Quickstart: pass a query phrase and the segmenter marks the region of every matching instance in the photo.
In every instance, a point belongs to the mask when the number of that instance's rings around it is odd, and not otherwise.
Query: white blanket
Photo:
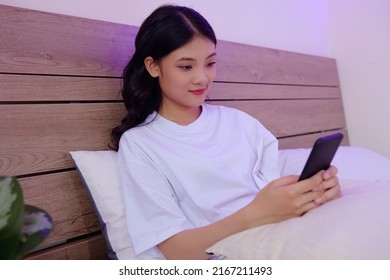
[[[390,181],[379,181],[373,182],[369,181],[341,180],[342,196],[307,213],[301,217],[292,219],[278,223],[262,226],[238,233],[222,240],[208,249],[208,251],[227,259],[337,259],[390,259]]]

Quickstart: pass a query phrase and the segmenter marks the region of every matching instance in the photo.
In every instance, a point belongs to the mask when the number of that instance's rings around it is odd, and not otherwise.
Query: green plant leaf
[[[43,210],[34,206],[24,205],[22,190],[16,178],[14,177],[0,177],[0,259],[18,259],[28,253],[41,243],[51,232],[53,227],[53,223],[51,217]]]
[[[13,259],[17,258],[18,252],[20,249],[20,234],[24,219],[24,211],[23,196],[21,188],[15,177],[5,177],[1,176],[0,179],[0,249],[0,259]]]

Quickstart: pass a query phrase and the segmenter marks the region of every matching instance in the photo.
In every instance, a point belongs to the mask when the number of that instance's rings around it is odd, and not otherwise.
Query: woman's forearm
[[[226,237],[230,236],[232,234],[239,232],[248,228],[245,217],[245,207],[237,212],[227,217],[209,225],[193,229],[183,231],[169,238],[158,245],[159,248],[163,253],[167,259],[207,259],[211,257],[205,252],[207,248]]]

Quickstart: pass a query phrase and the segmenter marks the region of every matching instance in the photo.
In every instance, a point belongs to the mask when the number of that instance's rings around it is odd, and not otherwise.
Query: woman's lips
[[[206,89],[197,89],[195,90],[190,90],[190,92],[197,95],[201,95],[205,93]]]

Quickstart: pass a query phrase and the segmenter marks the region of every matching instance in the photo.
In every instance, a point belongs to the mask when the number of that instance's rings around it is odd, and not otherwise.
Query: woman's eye
[[[177,66],[181,69],[184,70],[188,70],[192,69],[192,66]]]
[[[214,61],[207,64],[208,67],[212,67],[217,63]]]

